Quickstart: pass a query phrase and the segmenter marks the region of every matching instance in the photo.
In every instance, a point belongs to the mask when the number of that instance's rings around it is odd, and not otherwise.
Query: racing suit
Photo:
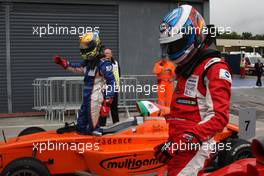
[[[171,102],[171,99],[173,91],[173,87],[175,72],[174,73],[175,69],[174,65],[172,62],[168,61],[162,62],[164,61],[160,61],[156,62],[153,69],[153,73],[157,76],[158,84],[157,82],[158,90],[157,92],[158,96],[158,104],[169,107]]]
[[[210,58],[206,57],[199,64],[195,65],[191,73],[187,78],[181,75],[177,75],[177,85],[174,91],[172,99],[170,115],[166,119],[169,124],[169,140],[172,140],[176,137],[181,135],[186,132],[194,134],[201,142],[201,147],[197,150],[187,150],[178,152],[168,163],[168,176],[192,176],[201,174],[205,165],[210,157],[211,150],[209,149],[214,143],[213,136],[224,128],[228,122],[229,118],[229,105],[231,86],[231,77],[228,66],[223,60],[218,57]]]
[[[115,79],[112,70],[112,62],[106,59],[102,58],[92,62],[90,61],[83,61],[77,64],[69,63],[67,70],[74,72],[80,73],[84,73],[84,79],[83,98],[82,103],[77,121],[77,130],[82,133],[90,134],[91,133],[99,128],[98,120],[100,115],[100,110],[103,100],[107,98],[112,98],[114,95],[114,85]]]

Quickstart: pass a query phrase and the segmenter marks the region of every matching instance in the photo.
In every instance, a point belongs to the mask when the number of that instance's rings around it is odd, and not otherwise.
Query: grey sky
[[[210,22],[211,24],[215,24],[217,26],[225,26],[225,27],[229,26],[233,29],[232,30],[240,33],[245,32],[251,32],[254,34],[264,34],[264,0],[210,0]]]

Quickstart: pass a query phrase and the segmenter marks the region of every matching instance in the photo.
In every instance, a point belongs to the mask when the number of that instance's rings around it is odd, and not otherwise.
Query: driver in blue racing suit
[[[76,73],[80,73],[84,74],[84,79],[83,100],[77,121],[77,131],[82,134],[86,134],[101,135],[100,126],[99,128],[98,120],[100,116],[105,118],[109,115],[110,107],[114,94],[114,76],[112,70],[112,64],[109,60],[104,58],[102,51],[101,41],[97,32],[89,32],[80,37],[80,50],[83,61],[79,63],[72,63],[67,60],[68,59],[57,56],[54,56],[54,62],[62,66],[65,70],[70,71]]]

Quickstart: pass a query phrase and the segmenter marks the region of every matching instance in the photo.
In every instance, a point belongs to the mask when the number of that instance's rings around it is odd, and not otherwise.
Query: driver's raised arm
[[[86,65],[86,63],[87,62],[83,61],[79,63],[73,63],[69,62],[66,58],[62,58],[58,56],[54,56],[54,62],[62,67],[66,70],[74,73],[84,74],[85,70],[84,69]]]

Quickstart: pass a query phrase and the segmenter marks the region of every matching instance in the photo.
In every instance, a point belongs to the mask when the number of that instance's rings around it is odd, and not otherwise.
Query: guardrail
[[[83,77],[81,76],[75,76],[73,77],[59,77],[37,78],[33,81],[34,93],[34,105],[33,109],[46,112],[45,119],[50,120],[58,119],[59,120],[65,121],[65,112],[75,111],[76,116],[78,116],[78,112],[82,102]],[[156,101],[156,93],[151,90],[152,87],[156,85],[156,79],[154,75],[125,75],[120,78],[120,84],[118,106],[119,109],[125,109],[128,116],[131,109],[135,108],[136,101],[143,100],[147,100]]]

